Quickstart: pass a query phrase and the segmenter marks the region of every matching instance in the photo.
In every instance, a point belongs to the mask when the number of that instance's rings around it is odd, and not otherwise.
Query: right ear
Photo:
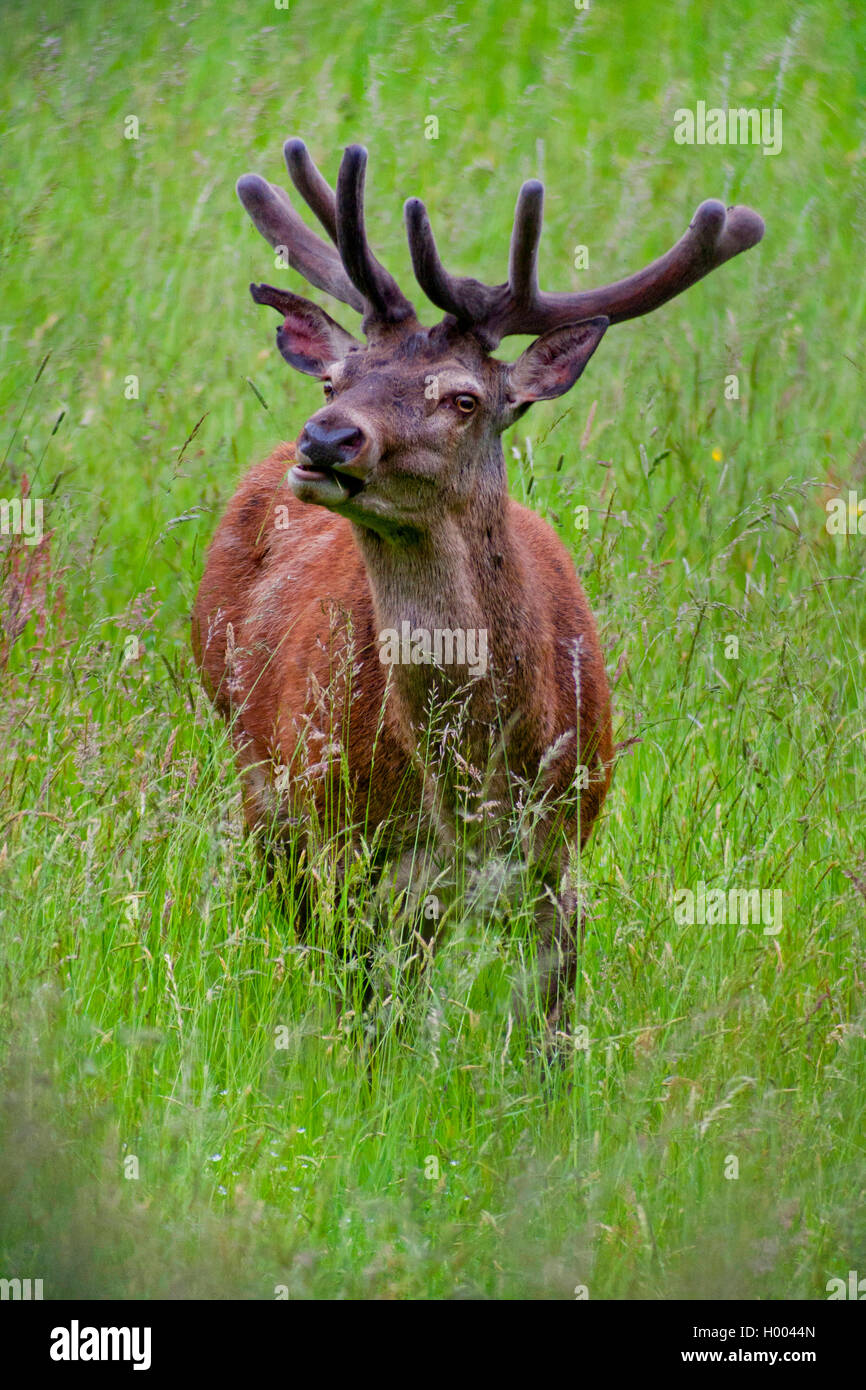
[[[270,286],[252,284],[249,290],[256,303],[270,305],[284,315],[284,322],[277,331],[277,345],[284,358],[295,368],[320,379],[329,364],[345,357],[352,346],[360,346],[355,338],[345,330],[322,309],[310,301],[284,290]]]
[[[556,398],[566,393],[575,384],[601,340],[609,324],[609,318],[604,315],[582,320],[553,329],[536,339],[508,369],[507,377],[509,401],[521,411],[534,401]]]

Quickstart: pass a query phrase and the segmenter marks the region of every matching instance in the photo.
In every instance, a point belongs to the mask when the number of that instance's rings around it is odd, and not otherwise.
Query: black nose
[[[299,441],[299,450],[311,464],[317,467],[334,468],[348,462],[360,452],[364,442],[363,432],[358,427],[351,425],[331,425],[310,420],[305,427]]]

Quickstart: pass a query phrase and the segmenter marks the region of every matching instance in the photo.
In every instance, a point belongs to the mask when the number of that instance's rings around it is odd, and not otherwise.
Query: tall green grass
[[[0,1275],[42,1278],[48,1296],[561,1297],[824,1297],[827,1279],[866,1269],[864,858],[864,536],[828,536],[825,499],[866,485],[864,422],[864,21],[856,5],[636,3],[538,6],[312,5],[54,3],[3,9],[2,494],[44,496],[49,537],[37,548],[0,541],[0,993],[4,1058],[0,1158]],[[399,212],[406,195],[423,195],[450,267],[500,281],[518,182],[539,172],[548,186],[541,282],[562,289],[617,278],[668,247],[706,195],[753,204],[768,222],[765,242],[650,318],[611,331],[573,396],[533,410],[505,440],[513,493],[545,515],[570,547],[599,620],[615,691],[619,759],[607,808],[582,866],[592,904],[571,1022],[576,1044],[552,1067],[510,1013],[512,987],[532,950],[527,902],[469,898],[428,969],[411,971],[387,905],[370,968],[377,989],[365,1015],[362,967],[343,947],[347,934],[370,932],[375,891],[363,859],[340,887],[323,849],[310,938],[297,933],[297,902],[272,882],[244,834],[229,739],[197,688],[186,623],[209,537],[245,466],[298,429],[319,400],[317,386],[289,372],[273,347],[271,320],[248,301],[248,280],[281,278],[233,195],[234,178],[251,167],[279,180],[281,140],[301,133],[328,174],[351,139],[370,147],[369,226],[376,248],[408,289],[412,281]],[[783,108],[784,150],[674,145],[673,112],[696,103]],[[672,894],[697,885],[781,888],[784,927],[677,925]],[[575,245],[589,247],[590,270],[574,270]]]

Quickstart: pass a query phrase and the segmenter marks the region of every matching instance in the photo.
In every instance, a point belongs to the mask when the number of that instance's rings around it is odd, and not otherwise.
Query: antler
[[[284,190],[255,174],[246,174],[238,180],[236,187],[239,198],[258,230],[272,246],[285,248],[290,265],[314,285],[346,304],[363,313],[366,307],[363,299],[346,275],[337,252],[306,226],[294,210]]]
[[[765,229],[762,217],[747,207],[726,208],[719,200],[707,200],[699,206],[687,231],[671,250],[638,273],[607,286],[585,292],[556,294],[540,291],[537,282],[537,255],[542,223],[543,185],[534,179],[522,185],[517,201],[510,250],[508,283],[489,287],[474,279],[449,275],[439,257],[424,204],[418,199],[407,200],[405,212],[409,245],[416,278],[430,301],[451,314],[464,331],[473,331],[491,350],[505,337],[514,334],[539,334],[571,322],[604,314],[613,324],[648,313],[691,286],[722,263],[759,242]]]
[[[343,263],[351,280],[370,305],[375,319],[396,324],[415,315],[414,308],[401,292],[395,280],[374,257],[367,242],[364,219],[364,188],[367,152],[361,145],[352,145],[345,149],[338,176],[336,202],[336,226],[338,246]]]
[[[333,248],[303,223],[283,189],[254,174],[244,175],[237,183],[238,196],[260,233],[275,247],[284,246],[290,264],[311,283],[364,314],[364,328],[377,323],[399,323],[414,317],[414,308],[389,273],[373,255],[366,240],[363,204],[364,176],[368,152],[359,145],[346,148],[341,164],[336,195],[319,171],[301,139],[289,139],[284,146],[284,156],[293,183],[337,247]]]

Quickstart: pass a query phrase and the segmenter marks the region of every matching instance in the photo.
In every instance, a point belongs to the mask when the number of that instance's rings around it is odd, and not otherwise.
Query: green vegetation
[[[3,8],[1,495],[45,498],[45,541],[0,540],[0,1274],[44,1278],[46,1297],[295,1297],[571,1297],[578,1284],[600,1297],[825,1297],[827,1279],[866,1269],[866,1053],[864,672],[866,535],[828,535],[826,499],[866,489],[863,242],[866,222],[865,19],[858,5],[621,0],[615,5],[400,4],[128,3],[52,0]],[[349,140],[369,146],[369,228],[376,250],[412,294],[400,208],[409,194],[423,195],[451,269],[501,280],[516,188],[535,173],[548,185],[541,282],[563,290],[618,278],[670,246],[704,196],[754,205],[768,222],[765,242],[650,318],[612,330],[571,397],[534,408],[505,441],[513,492],[550,520],[571,548],[605,639],[622,748],[610,797],[583,867],[593,906],[571,1024],[589,1039],[551,1067],[509,1015],[510,986],[530,945],[522,906],[468,907],[422,981],[406,980],[392,932],[376,948],[377,1017],[358,1017],[359,969],[339,948],[371,904],[365,865],[338,891],[323,852],[311,942],[297,941],[293,909],[245,839],[229,739],[197,687],[187,622],[208,539],[245,466],[297,431],[321,398],[316,384],[290,372],[273,347],[274,316],[248,299],[250,279],[291,283],[236,203],[234,178],[251,168],[281,182],[281,141],[301,133],[329,176]],[[697,103],[783,109],[783,150],[674,144],[674,111]],[[698,885],[782,890],[783,927],[678,925],[672,895]],[[588,247],[589,270],[574,269],[575,246]]]

